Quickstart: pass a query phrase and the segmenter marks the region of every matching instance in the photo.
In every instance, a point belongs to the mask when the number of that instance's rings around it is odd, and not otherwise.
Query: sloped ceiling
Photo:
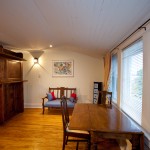
[[[107,51],[113,49],[115,46],[129,35],[148,19],[150,18],[150,0],[0,0],[0,43],[5,47],[7,47],[13,50],[41,50],[50,49],[48,45],[52,44],[54,50],[58,48],[66,49],[70,49],[96,57],[103,55]]]

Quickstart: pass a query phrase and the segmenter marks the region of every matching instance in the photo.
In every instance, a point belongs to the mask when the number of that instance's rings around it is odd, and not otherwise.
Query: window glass
[[[132,118],[138,123],[141,124],[142,108],[142,98],[143,80],[143,44],[142,40],[139,40],[137,41],[128,47],[123,50],[122,57],[122,84],[121,108]]]
[[[117,86],[118,72],[118,65],[117,54],[113,54],[115,55],[112,55],[111,62],[111,71],[110,78],[109,91],[113,92],[112,93],[112,101],[116,103],[117,103]]]

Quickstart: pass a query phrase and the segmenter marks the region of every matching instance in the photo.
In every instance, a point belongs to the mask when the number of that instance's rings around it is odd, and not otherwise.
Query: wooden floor
[[[61,114],[60,110],[51,109],[50,111],[46,110],[44,115],[42,115],[42,109],[25,109],[24,113],[19,114],[14,117],[10,120],[8,121],[4,124],[0,126],[0,150],[61,150],[62,148],[62,140],[63,135]],[[66,150],[75,150],[76,144],[77,143],[68,143],[67,147],[66,145]],[[79,150],[87,150],[87,144],[85,143],[80,143],[79,146]],[[103,147],[99,149],[103,150],[107,150],[107,149]],[[108,144],[107,147],[108,149]],[[113,149],[116,150],[118,149]]]
[[[45,110],[45,114],[43,116],[42,113],[42,109],[25,109],[24,113],[17,115],[0,127],[0,150],[61,150],[62,148],[62,136],[63,138],[62,120],[60,110],[54,110],[56,109],[50,110]],[[68,143],[67,147],[66,145],[66,150],[71,150],[75,149],[76,143]],[[80,149],[85,150],[86,148],[86,144],[82,143],[80,144],[79,145]]]

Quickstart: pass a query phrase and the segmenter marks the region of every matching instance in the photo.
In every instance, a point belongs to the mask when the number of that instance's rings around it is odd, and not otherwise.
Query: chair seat
[[[53,107],[60,108],[61,106],[60,104],[60,100],[59,99],[55,99],[57,100],[47,101],[44,105],[44,107]],[[69,100],[67,100],[67,107],[70,108],[74,108],[75,103],[73,103]]]
[[[85,134],[89,135],[89,132],[88,131],[80,130],[70,130],[67,126],[66,131],[69,132],[81,134]]]

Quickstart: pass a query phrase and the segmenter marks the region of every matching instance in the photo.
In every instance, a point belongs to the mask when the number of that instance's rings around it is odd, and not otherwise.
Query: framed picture
[[[55,77],[72,77],[74,72],[73,73],[74,69],[73,66],[74,68],[73,60],[53,60],[52,63],[52,76]]]

